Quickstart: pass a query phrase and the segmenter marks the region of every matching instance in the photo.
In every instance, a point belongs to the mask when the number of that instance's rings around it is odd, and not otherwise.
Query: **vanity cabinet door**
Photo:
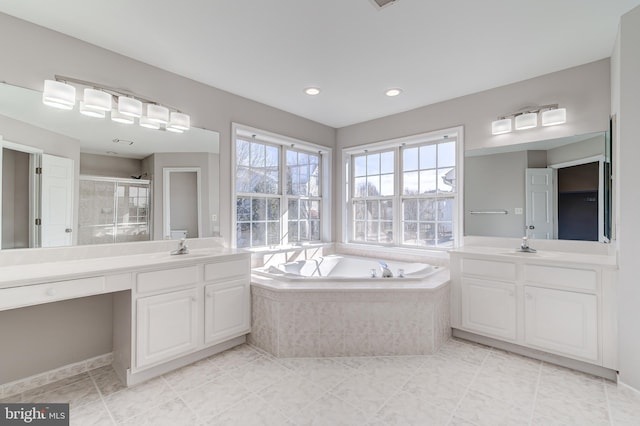
[[[461,287],[462,303],[462,327],[468,330],[508,340],[515,340],[517,327],[516,306],[516,291],[514,283],[508,283],[468,278],[463,278]]]
[[[597,299],[596,295],[529,286],[525,286],[525,341],[527,345],[538,348],[590,360],[598,361],[598,348]]]
[[[242,279],[220,283],[205,285],[205,344],[210,345],[250,332],[250,284],[248,279]]]
[[[139,298],[136,303],[137,317],[136,365],[138,368],[158,363],[191,352],[197,348],[197,292],[196,288],[182,290],[148,297]]]

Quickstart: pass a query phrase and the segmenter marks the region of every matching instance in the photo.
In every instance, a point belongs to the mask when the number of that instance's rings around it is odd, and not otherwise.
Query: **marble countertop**
[[[67,260],[54,262],[34,263],[0,267],[0,289],[81,278],[100,275],[122,273],[152,269],[187,266],[222,257],[240,254],[251,255],[244,250],[216,247],[215,248],[191,249],[188,255],[170,255],[168,251],[118,256],[101,257],[76,260]]]
[[[541,263],[566,263],[601,266],[615,268],[617,264],[616,256],[597,254],[592,254],[546,250],[539,250],[534,253],[520,252],[515,248],[494,247],[482,246],[465,246],[449,251],[451,255],[459,254],[470,254],[476,256],[485,256],[493,258],[499,258],[502,260],[523,261]]]

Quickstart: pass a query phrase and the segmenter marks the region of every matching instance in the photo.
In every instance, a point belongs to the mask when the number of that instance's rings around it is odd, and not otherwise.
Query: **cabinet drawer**
[[[580,290],[596,291],[598,288],[598,275],[596,270],[536,265],[524,265],[524,276],[525,282],[532,283],[542,284]]]
[[[472,259],[463,259],[461,263],[462,265],[462,273],[466,275],[474,275],[482,277],[490,278],[509,281],[514,281],[516,278],[516,263]]]
[[[137,289],[138,293],[142,293],[156,291],[183,286],[192,285],[198,282],[198,273],[197,266],[186,267],[139,273],[137,276]]]
[[[9,288],[0,290],[0,310],[10,309],[25,306],[45,303],[62,300],[82,297],[97,294],[104,292],[105,282],[104,276],[62,281],[43,284]]]
[[[251,267],[249,257],[230,261],[211,263],[205,265],[204,276],[205,281],[218,280],[231,277],[235,277],[244,275],[249,276]]]

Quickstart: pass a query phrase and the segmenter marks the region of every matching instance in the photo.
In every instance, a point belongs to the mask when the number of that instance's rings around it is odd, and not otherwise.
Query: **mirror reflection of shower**
[[[96,244],[139,241],[151,240],[150,223],[150,181],[138,178],[130,179],[80,175],[80,184],[79,229],[78,244]]]

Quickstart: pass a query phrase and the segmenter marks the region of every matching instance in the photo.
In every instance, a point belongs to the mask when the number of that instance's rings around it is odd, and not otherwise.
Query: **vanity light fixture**
[[[157,122],[151,120],[147,117],[146,116],[142,116],[139,120],[139,125],[142,127],[155,130],[159,130],[161,125]]]
[[[105,111],[103,110],[97,109],[92,106],[87,105],[84,101],[80,101],[79,106],[79,112],[84,115],[89,117],[96,118],[105,118]]]
[[[510,118],[503,118],[505,119],[500,119],[492,122],[492,134],[496,135],[501,134],[508,133],[512,131],[512,119]]]
[[[190,119],[189,115],[133,93],[123,90],[100,85],[95,83],[56,75],[54,80],[45,80],[43,94],[43,104],[62,109],[70,110],[74,108],[76,101],[76,86],[83,87],[83,98],[79,106],[79,112],[84,115],[97,118],[106,118],[106,112],[110,111],[111,121],[132,125],[138,117],[140,126],[152,129],[159,129],[177,133],[182,133],[190,129]],[[143,104],[146,104],[146,116],[143,116]]]
[[[542,126],[551,126],[566,123],[566,108],[559,108],[555,109],[552,109],[541,112],[541,122]]]
[[[160,105],[154,104],[147,104],[147,117],[149,121],[165,125],[169,122],[169,112],[168,108]]]
[[[524,130],[537,127],[538,117],[537,113],[532,112],[526,113],[515,116],[515,130]]]
[[[76,91],[75,87],[62,81],[52,80],[45,80],[43,94],[43,103],[46,105],[57,108],[67,110],[73,109],[76,101]]]
[[[189,129],[190,127],[190,117],[186,114],[178,112],[170,112],[170,119],[167,125],[166,129],[173,132],[180,133]]]
[[[320,94],[320,89],[316,87],[309,87],[304,90],[304,91],[307,95],[311,96],[315,96]]]
[[[558,108],[558,104],[551,104],[540,106],[531,106],[523,108],[515,112],[498,117],[498,119],[492,122],[492,134],[497,135],[512,132],[512,124],[515,124],[515,130],[524,130],[537,127],[538,123],[538,115],[540,115],[540,122],[542,126],[549,126],[562,124],[566,122],[566,108]]]
[[[133,124],[135,120],[134,119],[133,117],[123,114],[116,109],[111,110],[111,120],[118,123],[127,124]]]
[[[117,101],[118,105],[117,109],[119,113],[129,117],[140,118],[142,115],[143,105],[141,101],[132,97],[126,96],[118,96]]]
[[[105,92],[100,90],[89,88],[84,88],[84,104],[86,108],[97,110],[105,111],[111,111],[112,107],[112,96]]]

